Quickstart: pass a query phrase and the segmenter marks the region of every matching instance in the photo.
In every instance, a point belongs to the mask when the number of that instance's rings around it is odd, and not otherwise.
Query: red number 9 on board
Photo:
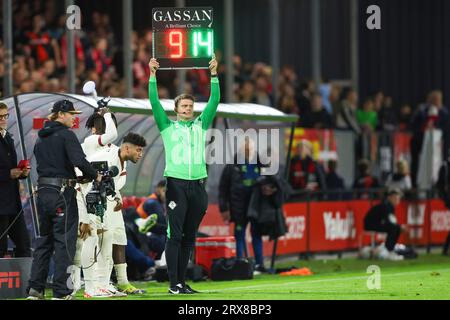
[[[170,32],[169,33],[169,44],[171,47],[171,52],[170,57],[173,58],[181,58],[183,55],[183,35],[181,31],[172,31]]]

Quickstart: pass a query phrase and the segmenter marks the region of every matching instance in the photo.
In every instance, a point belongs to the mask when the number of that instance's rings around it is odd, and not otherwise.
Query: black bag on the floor
[[[188,266],[186,275],[187,279],[191,280],[195,282],[201,281],[207,279],[207,276],[202,267],[198,265],[190,263]],[[166,266],[162,267],[157,267],[154,276],[153,274],[153,279],[157,281],[158,282],[164,282],[169,281],[168,273],[167,268]]]
[[[206,280],[207,280],[207,274],[202,267],[202,266],[195,264],[190,264],[188,265],[187,274],[187,278],[195,282]]]
[[[212,264],[211,271],[211,279],[215,281],[234,280],[242,280],[253,279],[254,266],[252,262],[246,259],[232,258],[220,258],[218,259],[214,259]]]
[[[167,273],[167,268],[166,266],[164,267],[156,267],[155,272],[153,276],[153,280],[154,279],[158,282],[164,282],[169,281],[168,272]]]

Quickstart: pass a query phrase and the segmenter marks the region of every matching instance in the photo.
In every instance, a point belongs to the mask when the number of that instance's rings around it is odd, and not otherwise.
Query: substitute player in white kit
[[[140,294],[146,292],[136,288],[129,283],[126,271],[125,248],[127,241],[123,217],[121,210],[122,202],[120,191],[126,182],[126,162],[129,160],[135,163],[142,157],[142,151],[146,144],[145,139],[137,134],[130,133],[124,139],[120,148],[110,143],[110,139],[112,131],[107,112],[104,121],[100,114],[94,113],[88,121],[87,126],[92,128],[93,135],[85,139],[83,147],[89,161],[107,161],[109,168],[115,167],[119,168],[119,174],[114,178],[116,195],[107,206],[102,224],[100,217],[87,213],[86,206],[84,200],[88,191],[92,188],[91,184],[84,186],[78,200],[82,203],[84,220],[88,220],[90,225],[82,224],[81,236],[84,240],[81,257],[85,279],[85,297],[95,297],[124,296],[128,294]],[[119,291],[109,283],[113,263],[117,276]],[[95,134],[104,131],[105,135]],[[101,234],[98,238],[97,233]]]
[[[125,296],[125,294],[120,294],[114,287],[101,289],[97,282],[98,274],[96,259],[103,260],[112,261],[112,238],[111,233],[106,234],[106,223],[101,221],[100,217],[87,213],[85,196],[92,188],[92,183],[78,185],[77,201],[79,210],[80,230],[80,236],[77,243],[77,251],[74,261],[76,268],[75,272],[74,293],[80,288],[80,273],[79,266],[83,266],[83,271],[85,283],[85,297],[96,297]],[[88,161],[92,162],[97,153],[110,148],[111,144],[117,137],[117,126],[115,118],[107,108],[101,108],[90,116],[86,123],[86,127],[91,130],[92,135],[88,136],[82,145],[83,150],[87,157]],[[101,257],[98,255],[103,252]]]
[[[116,272],[118,289],[122,292],[128,294],[141,294],[146,292],[144,290],[138,289],[129,283],[127,276],[127,268],[125,252],[127,241],[125,226],[121,209],[122,200],[120,195],[120,191],[126,182],[126,172],[127,160],[136,163],[142,158],[143,153],[143,149],[146,145],[146,141],[142,136],[130,132],[124,137],[120,148],[112,144],[108,149],[105,149],[95,154],[94,161],[103,161],[107,160],[110,168],[114,166],[119,167],[119,175],[115,178],[116,202],[113,206],[108,206],[105,216],[106,231],[105,236],[108,232],[112,239],[112,261],[109,254],[100,253],[100,257],[105,257],[105,259],[99,259],[97,268],[98,274],[98,282],[101,287],[110,286],[109,281],[114,263],[114,268]]]

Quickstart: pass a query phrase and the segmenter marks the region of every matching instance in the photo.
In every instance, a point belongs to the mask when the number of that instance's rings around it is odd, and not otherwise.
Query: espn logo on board
[[[19,272],[0,272],[0,289],[6,288],[11,289],[17,289],[21,287],[21,273]]]

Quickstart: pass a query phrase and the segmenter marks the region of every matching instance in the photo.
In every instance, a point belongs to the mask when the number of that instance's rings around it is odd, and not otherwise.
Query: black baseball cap
[[[71,101],[64,99],[65,100],[60,100],[55,102],[51,110],[51,113],[64,112],[66,112],[74,114],[81,114],[82,112],[83,111],[75,110],[73,103]]]

